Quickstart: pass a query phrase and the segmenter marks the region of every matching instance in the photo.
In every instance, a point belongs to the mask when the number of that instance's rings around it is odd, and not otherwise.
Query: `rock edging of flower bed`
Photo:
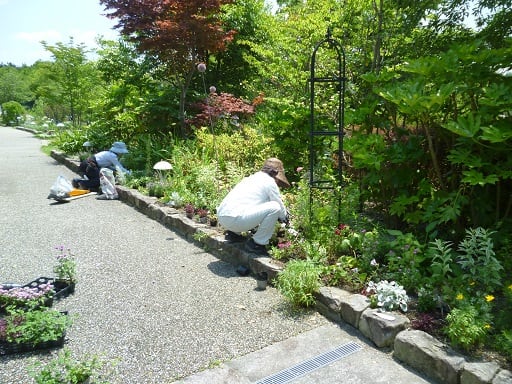
[[[466,357],[455,352],[448,346],[425,332],[409,328],[409,318],[397,312],[383,313],[371,308],[366,296],[352,293],[335,287],[322,287],[316,295],[316,309],[325,316],[337,323],[343,322],[349,324],[358,330],[378,347],[393,351],[393,357],[430,378],[446,384],[512,384],[512,372],[502,369],[495,362],[470,362]],[[146,196],[137,191],[121,186],[116,186],[120,200],[140,211],[148,217],[177,232],[191,242],[200,237],[200,243],[211,253],[220,259],[235,265],[240,265],[248,268],[255,274],[266,272],[270,283],[284,266],[281,262],[266,257],[256,257],[244,251],[241,244],[226,243],[222,232],[218,228],[209,226],[188,218],[178,210],[160,203],[157,198]],[[52,151],[51,156],[68,167],[72,172],[77,172],[79,161],[68,158],[60,152]]]

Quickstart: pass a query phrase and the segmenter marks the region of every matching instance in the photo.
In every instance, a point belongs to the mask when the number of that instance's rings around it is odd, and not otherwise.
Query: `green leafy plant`
[[[292,260],[286,264],[285,269],[278,274],[276,285],[277,289],[294,305],[299,306],[311,306],[315,304],[314,292],[318,291],[320,284],[319,276],[322,269],[316,264],[309,260]]]
[[[502,330],[502,332],[495,337],[495,344],[496,348],[500,351],[507,357],[509,361],[512,361],[512,331],[510,330]]]
[[[12,343],[30,343],[34,345],[45,342],[57,340],[63,336],[66,329],[71,323],[71,319],[64,313],[49,308],[43,307],[29,310],[17,309],[13,307],[9,307],[7,316],[0,320],[3,321],[0,325],[0,339]]]
[[[503,268],[500,263],[496,258],[493,248],[493,242],[491,237],[494,232],[479,227],[475,229],[467,229],[466,236],[459,244],[458,249],[460,253],[457,258],[457,262],[462,269],[462,276],[465,282],[474,286],[474,290],[480,289],[485,292],[494,292],[501,284],[501,279],[500,272]]]
[[[163,197],[165,194],[166,189],[170,188],[169,187],[165,181],[164,182],[160,181],[152,181],[147,184],[147,188],[148,194],[149,196],[153,196],[159,198]]]
[[[431,258],[431,273],[430,282],[435,286],[439,288],[448,283],[450,278],[453,276],[453,267],[455,260],[455,256],[453,251],[451,242],[443,241],[441,239],[437,239],[432,242],[429,248],[429,254]]]
[[[404,234],[400,231],[396,230],[388,230],[388,232],[393,238],[387,245],[389,250],[386,255],[387,260],[386,265],[386,270],[383,277],[390,280],[400,281],[407,290],[417,287],[418,283],[422,278],[421,270],[423,269],[421,265],[425,259],[423,247],[412,233],[408,233]]]
[[[363,238],[363,234],[359,233],[355,231],[347,224],[338,224],[334,231],[334,235],[330,237],[330,244],[328,249],[330,253],[334,256],[351,255],[355,257],[360,250],[362,244]]]
[[[29,368],[29,374],[34,379],[37,384],[83,384],[87,383],[94,384],[108,384],[108,381],[103,380],[100,373],[107,363],[97,355],[86,356],[80,359],[74,357],[68,348],[64,348],[56,357],[45,364],[38,362],[33,363]]]
[[[71,282],[77,282],[76,271],[76,260],[74,254],[67,248],[61,245],[54,248],[59,252],[57,256],[57,262],[53,270],[56,275],[57,280],[63,280]]]
[[[10,101],[2,104],[1,106],[2,122],[6,125],[10,126],[14,126],[19,124],[23,122],[25,117],[25,110],[21,104],[15,101]]]
[[[208,239],[208,233],[198,230],[193,235],[193,239],[199,242],[203,242],[207,237]]]
[[[447,324],[445,328],[445,332],[453,344],[462,347],[466,352],[484,340],[487,330],[491,327],[487,322],[480,317],[476,308],[470,305],[459,308],[455,308],[446,316]]]

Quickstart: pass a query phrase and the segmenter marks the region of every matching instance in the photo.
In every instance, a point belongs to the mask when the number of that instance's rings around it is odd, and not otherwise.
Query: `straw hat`
[[[110,147],[110,151],[115,153],[118,154],[125,154],[129,152],[124,142],[114,142],[111,148]]]
[[[277,175],[275,177],[276,183],[277,183],[279,187],[285,188],[290,187],[290,184],[286,177],[282,161],[276,158],[270,158],[265,161],[263,168],[271,168],[277,171]]]

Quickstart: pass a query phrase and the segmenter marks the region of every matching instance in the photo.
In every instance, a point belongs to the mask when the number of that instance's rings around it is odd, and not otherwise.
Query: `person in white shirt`
[[[79,173],[88,177],[86,178],[76,178],[72,180],[72,183],[75,188],[86,189],[93,191],[98,191],[100,186],[100,172],[101,168],[108,168],[114,171],[120,171],[124,173],[130,174],[130,171],[123,167],[119,160],[120,156],[129,152],[124,142],[114,142],[111,148],[107,151],[102,151],[82,161],[79,167]]]
[[[287,221],[288,214],[281,198],[279,186],[284,187],[290,186],[284,172],[283,162],[276,158],[269,158],[265,162],[261,170],[241,180],[228,194],[217,208],[218,223],[227,230],[226,240],[235,242],[245,240],[241,233],[248,231],[257,227],[257,231],[245,244],[245,249],[250,252],[262,255],[268,255],[266,247],[275,230],[275,225],[278,220]]]

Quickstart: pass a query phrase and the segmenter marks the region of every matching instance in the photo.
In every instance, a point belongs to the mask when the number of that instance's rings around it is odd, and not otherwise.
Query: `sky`
[[[38,60],[52,60],[51,53],[45,50],[41,43],[42,39],[50,45],[55,45],[58,41],[68,45],[71,36],[75,45],[83,43],[87,49],[97,48],[95,41],[96,36],[102,36],[107,39],[117,40],[119,34],[113,28],[116,22],[104,16],[103,6],[99,5],[99,0],[0,0],[0,63],[6,64],[11,63],[17,66],[34,64]]]

